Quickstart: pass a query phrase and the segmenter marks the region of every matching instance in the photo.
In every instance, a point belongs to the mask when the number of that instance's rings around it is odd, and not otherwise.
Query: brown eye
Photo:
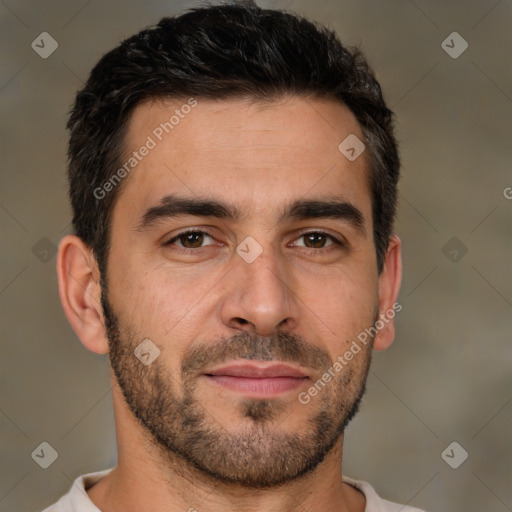
[[[165,245],[177,245],[186,249],[200,248],[206,245],[210,245],[213,243],[213,239],[207,232],[201,231],[188,231],[180,234],[168,241]],[[212,241],[209,243],[205,243],[209,239]]]
[[[302,235],[296,240],[303,242],[301,243],[295,243],[296,246],[317,249],[323,249],[336,243],[339,245],[343,245],[334,238],[334,237],[326,233],[322,232],[310,232]]]
[[[320,248],[324,247],[327,240],[328,236],[322,233],[311,233],[304,235],[305,247],[316,248]]]

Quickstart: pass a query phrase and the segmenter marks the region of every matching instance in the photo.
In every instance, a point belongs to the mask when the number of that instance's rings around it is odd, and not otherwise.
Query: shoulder
[[[43,512],[101,512],[90,499],[86,491],[89,488],[103,478],[112,471],[112,468],[107,470],[91,473],[78,477],[73,483],[68,493],[62,496],[58,501],[42,511]]]
[[[365,495],[366,501],[366,505],[365,512],[425,512],[417,508],[411,507],[406,505],[402,505],[382,499],[376,492],[372,485],[367,482],[358,480],[343,476],[343,481],[359,490]]]

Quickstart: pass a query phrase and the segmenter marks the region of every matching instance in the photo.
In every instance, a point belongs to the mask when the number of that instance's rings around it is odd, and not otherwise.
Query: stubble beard
[[[360,367],[348,367],[318,393],[318,400],[302,407],[310,407],[313,412],[301,428],[294,432],[279,427],[286,424],[286,408],[289,403],[281,400],[246,399],[240,401],[241,424],[229,430],[214,419],[195,397],[198,370],[208,365],[236,359],[285,361],[317,369],[320,375],[333,365],[326,352],[289,333],[280,332],[268,337],[261,337],[248,332],[195,346],[183,359],[179,378],[170,374],[159,356],[149,367],[144,365],[134,356],[134,350],[141,341],[130,328],[120,328],[118,316],[109,302],[106,292],[101,295],[110,350],[109,355],[110,364],[129,408],[147,432],[155,447],[171,466],[181,465],[184,471],[194,468],[215,481],[231,486],[258,489],[276,487],[300,478],[316,469],[336,444],[347,425],[356,413],[365,391],[371,356],[371,347],[364,353],[360,353],[365,360]]]

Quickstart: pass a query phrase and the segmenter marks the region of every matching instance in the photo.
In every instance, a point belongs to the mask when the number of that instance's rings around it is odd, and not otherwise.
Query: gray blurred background
[[[344,473],[371,482],[383,497],[436,512],[504,512],[512,510],[512,351],[510,346],[512,293],[512,129],[512,1],[355,0],[257,0],[261,7],[287,8],[336,28],[344,42],[361,46],[376,71],[390,106],[396,111],[403,166],[397,231],[403,240],[405,268],[396,342],[388,351],[376,354],[363,408],[346,433]],[[36,512],[56,501],[78,475],[114,466],[116,459],[115,436],[106,358],[89,353],[78,341],[61,309],[57,290],[55,250],[61,236],[69,231],[70,211],[66,194],[65,155],[67,140],[65,124],[71,103],[97,60],[123,39],[167,15],[179,14],[199,1],[46,1],[0,0],[0,106],[2,114],[1,137],[0,225],[2,244],[0,259],[0,510],[4,512]],[[42,469],[30,455],[44,441],[58,451],[58,459],[47,469]],[[39,53],[52,50],[48,36],[44,49],[30,46],[45,31],[59,44],[55,52],[43,59]]]

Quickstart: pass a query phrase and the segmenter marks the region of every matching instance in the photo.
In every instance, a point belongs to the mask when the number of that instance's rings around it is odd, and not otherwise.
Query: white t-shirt
[[[42,511],[45,512],[101,512],[90,499],[86,491],[109,473],[113,469],[109,469],[104,471],[87,474],[79,477],[75,480],[69,492],[65,495],[61,497],[59,501]],[[365,512],[423,512],[419,509],[401,505],[384,500],[379,497],[374,489],[369,483],[362,481],[357,481],[344,476],[343,481],[352,486],[360,490],[366,497],[366,505]]]

